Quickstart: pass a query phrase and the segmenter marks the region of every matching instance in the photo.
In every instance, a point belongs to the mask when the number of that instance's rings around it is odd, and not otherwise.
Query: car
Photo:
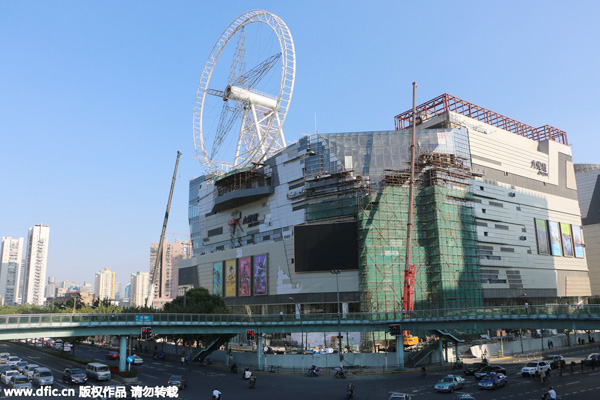
[[[452,392],[457,389],[460,389],[464,387],[465,380],[463,377],[456,375],[447,375],[436,383],[434,387],[436,391],[441,392]]]
[[[132,357],[133,357],[133,361],[132,364],[135,365],[142,365],[143,363],[143,358],[135,354],[133,354]]]
[[[49,368],[39,367],[34,371],[32,379],[32,383],[36,384],[37,386],[54,385],[54,378],[52,372]]]
[[[120,360],[120,353],[115,351],[109,351],[106,355],[106,359],[109,360]]]
[[[19,372],[15,370],[12,370],[3,372],[0,378],[0,383],[1,381],[4,385],[8,385],[11,377],[14,376],[19,375]]]
[[[551,355],[550,356],[546,356],[543,360],[549,363],[550,363],[552,369],[556,369],[560,367],[564,368],[566,364],[566,361],[564,357],[560,355]]]
[[[37,364],[30,364],[26,366],[22,372],[22,374],[26,376],[31,380],[36,369],[41,367]]]
[[[471,364],[467,367],[464,370],[464,374],[467,375],[474,375],[475,372],[480,369],[489,365],[488,364],[487,362],[476,362],[478,363]]]
[[[587,366],[592,366],[592,365],[596,366],[600,366],[600,353],[593,353],[589,355],[583,360],[582,359],[583,364]]]
[[[527,377],[525,376],[539,375],[541,371],[545,371],[547,373],[552,369],[549,363],[545,361],[531,361],[527,364],[521,370],[522,376]]]
[[[13,375],[10,379],[8,386],[11,388],[32,389],[32,385],[29,380],[26,376],[17,374],[18,375]]]
[[[7,363],[8,359],[11,355],[10,353],[2,352],[4,353],[0,353],[0,362],[3,363]]]
[[[167,385],[170,386],[175,386],[180,390],[184,389],[187,385],[187,380],[185,376],[179,375],[174,375],[169,378]]]
[[[85,384],[88,379],[85,373],[82,369],[78,368],[68,368],[63,371],[62,381],[66,383],[75,384]]]
[[[1,374],[6,371],[12,370],[12,367],[10,365],[6,364],[0,364],[0,374]]]
[[[474,373],[476,379],[481,379],[486,375],[489,373],[493,372],[500,373],[506,375],[506,369],[503,367],[496,365],[489,365],[482,368],[481,368]]]
[[[389,400],[410,400],[412,399],[412,395],[403,393],[395,392],[393,392],[388,399]]]
[[[19,371],[22,374],[24,374],[25,368],[30,364],[29,361],[22,360],[16,364],[16,368],[15,369]]]
[[[487,374],[479,381],[478,386],[482,389],[495,389],[500,386],[505,386],[507,383],[507,376],[500,373],[491,372]]]
[[[73,344],[71,344],[67,342],[68,343],[64,343],[62,350],[62,351],[67,352],[71,351],[73,346],[71,345]]]
[[[7,361],[7,364],[11,366],[12,367],[16,366],[19,361],[20,363],[21,359],[17,356],[10,356]]]
[[[453,399],[456,400],[476,400],[476,398],[469,394],[460,394]]]

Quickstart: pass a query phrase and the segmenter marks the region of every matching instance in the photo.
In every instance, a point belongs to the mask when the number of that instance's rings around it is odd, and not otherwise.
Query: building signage
[[[547,164],[539,161],[532,160],[531,163],[531,167],[532,169],[536,169],[538,171],[538,175],[547,176],[548,176],[548,173]]]
[[[255,214],[251,214],[244,216],[242,223],[245,224],[249,224],[250,227],[258,225],[258,218],[259,214],[257,213],[253,213]]]

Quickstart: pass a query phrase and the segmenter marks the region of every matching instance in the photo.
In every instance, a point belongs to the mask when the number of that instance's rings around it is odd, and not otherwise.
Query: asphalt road
[[[538,400],[548,386],[521,376],[520,369],[526,361],[502,360],[498,363],[506,367],[509,380],[509,385],[490,391],[479,390],[475,377],[466,377],[465,388],[452,394],[435,393],[433,387],[436,382],[451,371],[439,371],[431,370],[425,378],[414,372],[390,374],[352,376],[345,380],[334,379],[328,375],[314,378],[264,373],[257,374],[257,388],[250,389],[247,381],[243,381],[240,374],[233,374],[221,368],[192,365],[183,367],[177,363],[148,360],[146,357],[144,365],[138,367],[140,385],[145,386],[165,385],[169,377],[174,374],[186,374],[189,384],[188,388],[180,392],[179,398],[187,400],[210,399],[212,389],[216,387],[223,392],[224,400],[236,399],[287,400],[345,399],[345,385],[351,380],[356,387],[355,400],[387,400],[391,392],[401,392],[413,394],[413,400],[452,399],[459,393],[471,393],[479,400]],[[593,371],[589,366],[582,372],[579,364],[572,375],[569,367],[561,377],[554,371],[550,379],[552,384],[563,400],[595,400],[600,398],[600,367]],[[71,363],[44,353],[31,346],[2,342],[0,346],[0,352],[9,352],[52,369],[55,376],[57,389],[69,387],[60,381],[64,368],[76,366]],[[106,349],[76,346],[75,352],[77,356],[105,362]],[[574,348],[567,356],[568,364],[572,360],[578,362],[591,351]],[[95,383],[91,381],[90,385],[120,385],[117,381]]]

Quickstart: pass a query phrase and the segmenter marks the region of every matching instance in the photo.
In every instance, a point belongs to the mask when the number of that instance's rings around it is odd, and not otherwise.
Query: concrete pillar
[[[405,357],[404,352],[403,337],[404,336],[400,335],[395,338],[397,338],[396,343],[397,345],[396,348],[398,370],[404,370],[405,366]]]
[[[442,339],[440,336],[438,340],[439,342],[439,350],[440,362],[440,366],[443,366],[444,364],[444,353]]]
[[[120,352],[119,367],[119,371],[122,372],[126,371],[127,346],[127,336],[120,336]]]
[[[263,370],[263,339],[261,334],[257,332],[256,336],[257,346],[257,350],[258,370]]]

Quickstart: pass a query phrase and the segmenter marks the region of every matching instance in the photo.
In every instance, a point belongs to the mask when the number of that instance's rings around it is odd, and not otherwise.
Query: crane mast
[[[157,278],[159,274],[162,260],[163,243],[165,236],[169,216],[172,197],[174,189],[178,167],[180,157],[182,153],[177,150],[177,156],[173,176],[169,195],[160,238],[158,246],[154,268],[150,272],[148,296],[146,299],[146,307],[152,307]]]

